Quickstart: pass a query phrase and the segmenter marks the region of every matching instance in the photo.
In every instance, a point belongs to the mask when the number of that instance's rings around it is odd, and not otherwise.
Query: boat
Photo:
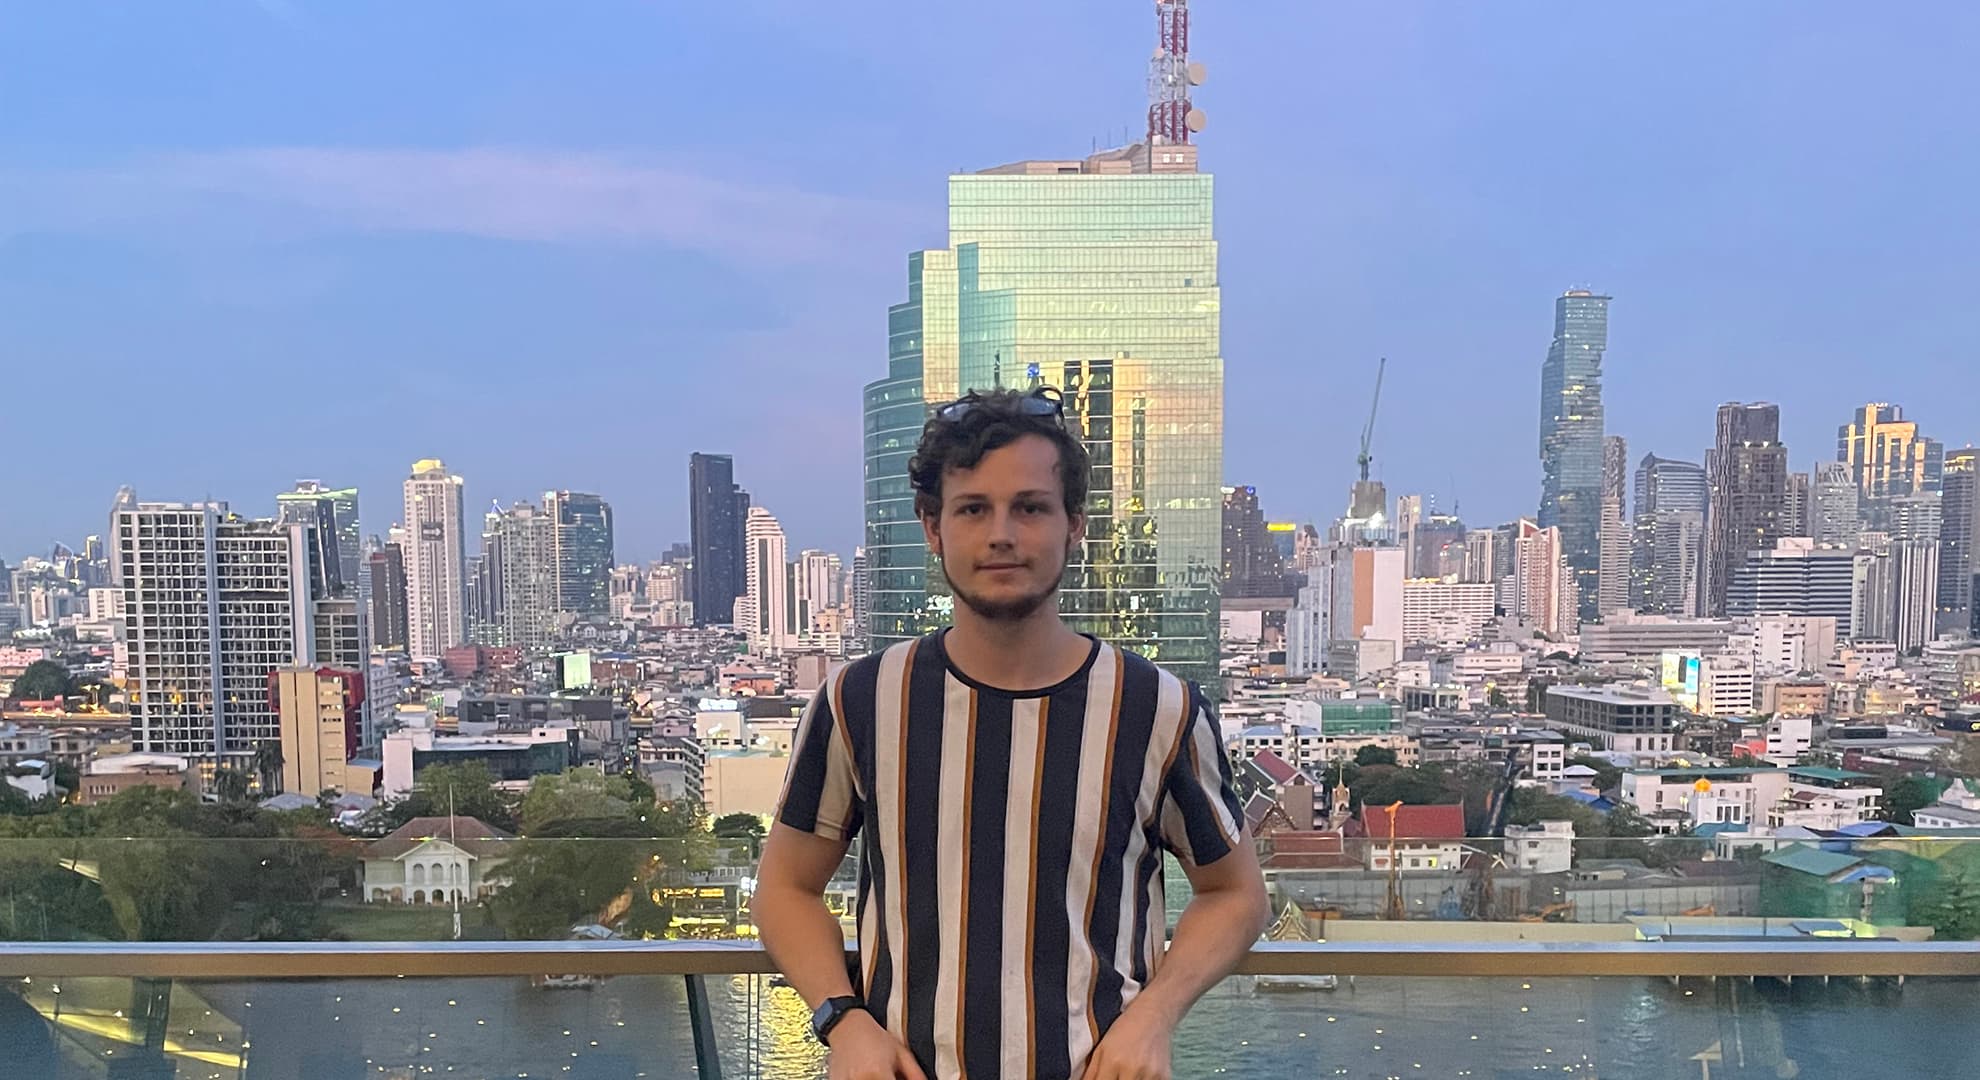
[[[595,989],[603,984],[605,980],[602,976],[583,974],[561,974],[557,975],[539,975],[530,977],[530,984],[537,989]]]

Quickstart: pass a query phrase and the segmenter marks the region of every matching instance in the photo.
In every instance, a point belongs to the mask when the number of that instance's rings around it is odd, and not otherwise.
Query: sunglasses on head
[[[1063,399],[1058,389],[1050,386],[1039,386],[1017,400],[1019,408],[1024,415],[1039,417],[1063,416]],[[977,395],[973,393],[938,408],[935,415],[942,420],[956,420],[965,416],[975,408],[985,402]]]

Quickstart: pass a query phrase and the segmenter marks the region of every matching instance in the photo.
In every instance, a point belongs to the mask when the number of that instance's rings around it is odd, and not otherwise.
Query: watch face
[[[836,1010],[834,1001],[828,1000],[820,1005],[813,1013],[811,1019],[811,1027],[814,1032],[818,1032],[821,1028],[834,1014]]]

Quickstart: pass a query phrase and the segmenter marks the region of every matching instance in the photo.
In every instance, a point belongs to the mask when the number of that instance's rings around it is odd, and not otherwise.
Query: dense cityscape
[[[1407,425],[1394,406],[1404,364],[1371,356],[1333,410],[1360,423],[1359,458],[1312,465],[1339,496],[1328,521],[1271,512],[1310,501],[1228,475],[1225,443],[1268,437],[1225,409],[1226,370],[1214,193],[1183,0],[1161,0],[1148,128],[1127,145],[964,171],[947,178],[947,246],[905,253],[906,293],[872,318],[886,350],[843,388],[862,397],[861,475],[830,478],[863,511],[864,543],[851,551],[794,550],[775,507],[753,498],[749,479],[791,466],[738,440],[669,464],[688,535],[629,539],[615,530],[614,501],[655,496],[572,487],[484,510],[443,444],[406,468],[393,520],[365,516],[337,461],[286,461],[304,478],[284,491],[136,491],[105,475],[102,529],[0,557],[0,939],[17,942],[751,939],[752,865],[775,810],[804,707],[850,660],[943,627],[954,603],[915,513],[906,464],[932,411],[972,389],[1054,387],[1093,461],[1085,536],[1058,593],[1066,622],[1197,681],[1211,698],[1285,942],[1478,940],[1483,941],[1980,941],[1980,420],[1972,400],[1832,402],[1835,446],[1787,446],[1779,406],[1686,386],[1681,407],[1715,417],[1710,447],[1642,446],[1604,420],[1612,296],[1579,284],[1532,298],[1533,443],[1472,448],[1509,471],[1542,464],[1530,515],[1470,521],[1426,490],[1390,492],[1375,464]],[[1178,1075],[1294,1075],[1296,1042],[1344,1017],[1371,1065],[1340,1075],[1504,1075],[1537,1067],[1584,1076],[1749,1075],[1681,986],[1646,979],[1601,1006],[1546,985],[1531,999],[1551,1033],[1494,1046],[1475,1074],[1460,1035],[1528,1020],[1397,997],[1381,982],[1263,974],[1212,998],[1178,1043]],[[110,1076],[417,1075],[424,1031],[341,1055],[247,1034],[251,1010],[304,1027],[358,1013],[298,987],[216,984],[171,1005],[131,989],[26,983],[14,995],[56,1031],[52,1060],[111,1059]],[[458,1016],[421,1015],[467,1075],[506,1074],[515,1061],[450,1024],[511,1014],[516,1046],[555,1045],[602,1014],[558,1004],[517,1007],[483,981],[460,980]],[[750,980],[720,1001],[722,1032],[765,1075],[824,1075],[794,997]],[[642,1049],[621,1032],[581,1062],[597,1076],[681,1075],[691,1050],[671,1034]],[[1963,1023],[1953,989],[1883,983],[1872,990],[1909,1033]],[[1815,1027],[1784,1024],[1752,1068],[1825,1060]],[[1607,1007],[1604,1037],[1668,1040],[1672,1057],[1627,1057],[1572,1025]],[[607,980],[578,975],[537,978],[531,1000],[566,1002]],[[1445,1031],[1392,1038],[1375,1024],[1443,1016],[1465,1018]],[[850,937],[856,885],[849,866],[827,895]],[[369,1000],[373,1025],[421,1004],[396,987]],[[1868,1040],[1887,1061],[1917,1051]]]

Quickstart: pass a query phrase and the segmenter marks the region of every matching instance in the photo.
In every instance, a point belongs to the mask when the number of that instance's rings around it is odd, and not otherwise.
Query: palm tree
[[[254,748],[253,767],[258,778],[263,796],[277,794],[280,788],[282,768],[285,763],[279,741],[273,740],[263,740]]]

